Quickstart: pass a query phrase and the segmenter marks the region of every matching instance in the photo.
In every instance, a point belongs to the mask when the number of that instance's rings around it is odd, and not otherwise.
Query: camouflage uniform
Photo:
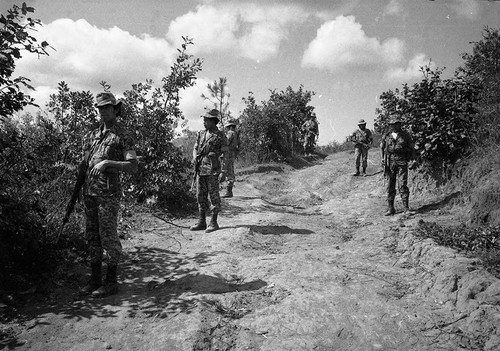
[[[232,190],[235,180],[234,163],[239,151],[240,144],[238,132],[235,130],[229,129],[233,126],[236,127],[236,120],[230,120],[227,125],[228,130],[226,131],[227,145],[227,152],[225,152],[223,159],[224,164],[223,171],[222,179],[228,180],[227,181],[226,191],[222,197],[233,197]]]
[[[111,128],[105,131],[102,126],[94,133],[92,133],[85,138],[84,151],[89,153],[87,172],[83,189],[86,220],[86,236],[90,249],[90,258],[92,263],[101,263],[104,249],[108,254],[110,264],[118,264],[122,248],[117,232],[117,219],[119,207],[119,200],[122,192],[119,172],[115,169],[101,173],[96,177],[90,177],[90,172],[94,166],[103,160],[125,161],[124,153],[133,149],[134,145],[133,139],[122,130],[119,125],[115,125]]]
[[[408,176],[408,162],[414,158],[414,145],[411,137],[405,130],[400,130],[395,133],[391,131],[383,135],[381,142],[381,147],[384,157],[384,165],[385,173],[388,179],[387,186],[387,199],[389,207],[387,215],[395,213],[394,204],[396,193],[396,181],[399,185],[399,193],[406,211],[409,209],[408,203],[409,199]],[[399,118],[391,118],[391,124],[400,123]]]
[[[311,117],[311,118],[304,122],[303,126],[302,124],[302,129],[304,141],[303,148],[305,153],[308,154],[313,152],[314,150],[316,136],[319,134],[318,128],[318,124],[315,118]]]
[[[363,129],[358,129],[350,136],[350,140],[355,143],[355,163],[356,171],[354,175],[360,175],[360,166],[362,167],[362,171],[363,175],[366,175],[367,162],[368,156],[368,151],[373,140],[372,132],[367,128]],[[357,125],[363,125],[366,123],[362,119]]]

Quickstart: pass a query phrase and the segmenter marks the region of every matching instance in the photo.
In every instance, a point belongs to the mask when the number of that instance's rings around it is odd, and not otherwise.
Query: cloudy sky
[[[312,100],[320,125],[320,144],[344,140],[357,126],[357,121],[363,117],[372,129],[379,95],[386,90],[398,88],[404,83],[414,83],[421,79],[420,66],[430,63],[445,70],[445,76],[451,77],[456,67],[462,64],[461,53],[472,51],[470,42],[480,40],[484,26],[500,28],[500,1],[472,0],[268,0],[240,1],[218,0],[24,0],[36,9],[34,16],[43,22],[36,35],[56,49],[47,57],[38,58],[28,55],[18,62],[16,73],[30,78],[37,89],[32,95],[43,106],[49,94],[54,93],[58,82],[66,81],[72,90],[89,90],[95,93],[100,91],[99,81],[106,80],[118,96],[134,84],[150,78],[158,82],[168,71],[183,35],[193,38],[195,45],[190,47],[190,53],[203,59],[203,69],[198,76],[197,86],[183,93],[182,107],[191,129],[201,129],[200,116],[207,103],[199,96],[206,91],[206,86],[221,77],[227,77],[232,113],[237,116],[244,107],[242,99],[253,92],[259,102],[268,99],[270,90],[298,89],[300,85],[316,94]],[[15,3],[20,5],[21,1],[1,0],[0,12],[4,13]]]

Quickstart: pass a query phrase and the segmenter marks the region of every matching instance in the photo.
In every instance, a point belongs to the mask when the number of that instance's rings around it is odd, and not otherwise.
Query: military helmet
[[[114,106],[121,105],[122,101],[117,101],[115,97],[112,93],[108,92],[101,92],[96,95],[96,102],[95,107],[99,107],[107,105],[112,105]]]
[[[389,124],[393,124],[400,123],[402,122],[401,117],[397,115],[391,115],[389,119]]]
[[[204,118],[215,119],[219,120],[220,116],[219,110],[215,109],[213,109],[208,111],[203,115],[200,117]]]
[[[237,120],[232,118],[231,120],[230,118],[226,124],[226,126],[236,126],[237,124]]]
[[[358,125],[366,125],[366,121],[363,119],[362,119],[358,121]]]

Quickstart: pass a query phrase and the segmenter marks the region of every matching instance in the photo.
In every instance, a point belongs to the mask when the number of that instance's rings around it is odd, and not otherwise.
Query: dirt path
[[[134,216],[135,230],[124,244],[125,254],[119,295],[101,299],[79,299],[75,293],[78,285],[84,281],[87,268],[80,264],[68,268],[67,279],[59,286],[55,285],[50,295],[36,296],[19,312],[21,316],[12,329],[16,336],[6,349],[25,350],[395,350],[454,350],[479,348],[495,350],[500,343],[499,322],[500,283],[477,267],[476,262],[429,243],[415,240],[408,231],[420,220],[453,220],[452,213],[440,209],[429,212],[421,211],[413,216],[397,215],[389,218],[382,216],[385,206],[381,174],[377,174],[377,159],[369,166],[369,177],[351,177],[352,154],[343,153],[331,156],[314,166],[294,171],[284,170],[276,166],[240,176],[235,188],[235,198],[224,200],[224,211],[220,219],[221,230],[209,234],[188,231],[149,215]],[[430,202],[421,201],[412,205],[424,209]],[[181,226],[192,224],[191,220],[174,221]],[[465,286],[466,279],[475,281]]]

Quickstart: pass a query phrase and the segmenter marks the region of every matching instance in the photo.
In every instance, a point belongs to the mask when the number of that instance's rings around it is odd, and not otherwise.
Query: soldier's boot
[[[118,293],[117,270],[117,265],[108,265],[107,269],[106,278],[104,284],[98,289],[92,292],[92,296],[97,298],[109,296]]]
[[[101,266],[101,262],[97,263],[91,263],[91,276],[89,282],[84,287],[80,289],[79,294],[82,296],[86,296],[91,294],[102,286]]]
[[[394,199],[390,200],[388,200],[388,209],[386,213],[383,215],[387,216],[394,215],[396,212],[394,205]]]
[[[366,172],[366,168],[365,166],[362,170],[362,176],[366,177],[367,176]]]
[[[409,214],[414,213],[409,207],[409,199],[407,198],[406,198],[402,199],[402,200],[404,208],[404,213],[405,213]]]
[[[359,168],[357,168],[355,174],[354,172],[353,176],[359,176],[360,175]]]
[[[206,211],[204,210],[199,210],[199,218],[197,224],[194,225],[190,227],[190,230],[193,231],[205,230],[207,228],[206,221]]]
[[[233,187],[233,183],[228,183],[226,187],[226,191],[225,192],[222,196],[224,198],[229,198],[233,197],[233,193],[232,191]]]
[[[212,216],[209,225],[205,231],[207,233],[209,233],[215,231],[219,229],[219,226],[217,222],[218,214],[218,212],[214,210],[212,213]]]

